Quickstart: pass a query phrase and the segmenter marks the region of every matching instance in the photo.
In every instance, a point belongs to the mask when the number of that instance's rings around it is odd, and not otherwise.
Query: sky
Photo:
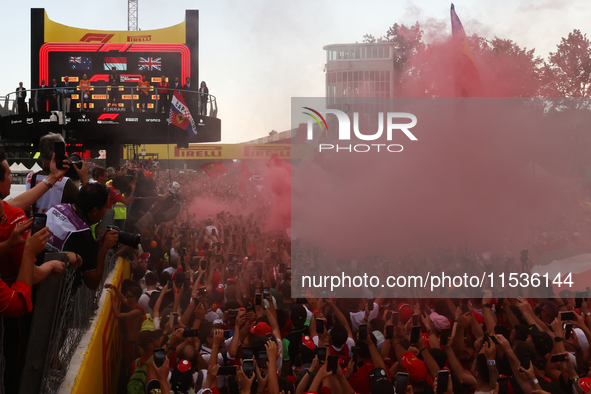
[[[415,1],[344,1],[328,0],[320,1],[226,0],[204,1],[175,0],[171,1],[139,0],[139,29],[146,30],[166,27],[183,22],[186,9],[198,9],[200,13],[200,80],[206,81],[211,95],[216,96],[222,125],[222,143],[236,143],[263,137],[273,130],[280,132],[290,129],[290,106],[292,97],[320,97],[324,95],[326,52],[321,48],[329,44],[361,42],[364,34],[382,35],[395,23],[413,24],[417,21],[424,27],[426,40],[434,40],[451,34],[449,12],[450,2],[437,0]],[[463,0],[454,4],[468,36],[475,33],[488,38],[498,37],[511,39],[523,47],[536,48],[536,54],[545,58],[572,29],[579,29],[585,34],[591,33],[588,21],[591,16],[591,3],[584,1],[536,0],[475,2]],[[0,94],[12,93],[21,81],[30,88],[30,8],[45,8],[51,20],[74,27],[108,30],[127,30],[127,0],[105,0],[94,2],[80,0],[38,1],[25,0],[17,1],[2,0],[0,21],[4,33],[0,46],[4,61],[0,63]]]

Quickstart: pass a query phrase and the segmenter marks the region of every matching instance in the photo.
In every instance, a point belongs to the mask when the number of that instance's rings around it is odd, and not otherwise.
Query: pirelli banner
[[[100,30],[71,27],[51,20],[43,8],[32,8],[31,16],[31,87],[40,87],[42,79],[49,86],[54,79],[59,83],[66,75],[74,85],[86,75],[92,87],[116,84],[121,87],[136,85],[145,74],[151,82],[164,75],[172,82],[178,76],[183,83],[190,76],[196,85],[198,80],[199,14],[197,10],[185,10],[185,20],[172,26],[153,30],[131,31]]]
[[[275,151],[283,160],[302,159],[310,147],[307,145],[275,144],[190,144],[188,148],[179,148],[175,145],[153,144],[140,145],[149,155],[158,154],[159,160],[171,159],[172,160],[207,160],[256,159],[267,160]]]

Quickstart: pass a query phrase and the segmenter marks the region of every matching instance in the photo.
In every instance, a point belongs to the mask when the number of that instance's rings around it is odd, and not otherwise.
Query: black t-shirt
[[[305,326],[300,329],[295,329],[290,332],[283,340],[283,352],[285,352],[283,360],[286,361],[290,361],[293,363],[300,353],[300,347],[302,343],[302,336],[309,335],[309,326]]]
[[[99,249],[99,244],[94,238],[90,229],[87,230],[71,234],[64,246],[63,251],[73,252],[81,256],[83,261],[81,266],[77,269],[74,287],[76,288],[82,284],[84,272],[95,270],[98,266],[98,260],[97,260]]]

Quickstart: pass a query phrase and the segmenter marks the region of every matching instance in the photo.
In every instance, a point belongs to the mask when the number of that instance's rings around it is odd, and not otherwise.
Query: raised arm
[[[333,312],[335,317],[340,324],[347,330],[348,336],[349,338],[353,338],[353,334],[351,329],[345,317],[341,311],[334,304],[331,300],[327,300],[326,302],[329,306]]]
[[[486,332],[490,335],[494,333],[494,328],[496,324],[492,311],[490,307],[490,304],[492,300],[492,294],[490,290],[484,290],[484,296],[482,301],[483,305],[483,310],[482,308]],[[491,387],[494,387],[494,384],[491,383]]]
[[[153,309],[153,318],[155,319],[159,317],[160,310],[162,302],[164,295],[170,291],[171,289],[166,285],[168,284],[164,285],[162,290],[157,300]]]
[[[460,383],[471,386],[476,384],[476,378],[468,371],[463,368],[456,356],[449,343],[445,348],[448,360],[449,367],[450,367],[453,373],[460,381]]]
[[[59,170],[57,169],[55,159],[55,154],[54,152],[50,165],[50,174],[45,179],[45,181],[35,185],[31,185],[31,188],[25,192],[6,202],[11,206],[16,207],[26,211],[40,198],[48,191],[63,177],[69,168],[69,161],[66,153],[66,158],[63,162],[63,169]]]

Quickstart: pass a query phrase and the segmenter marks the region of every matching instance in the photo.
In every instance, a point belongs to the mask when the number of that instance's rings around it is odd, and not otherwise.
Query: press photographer
[[[63,161],[67,156],[65,150],[65,144],[63,138],[60,134],[50,133],[41,138],[39,143],[40,157],[43,162],[43,170],[36,173],[28,173],[26,183],[26,189],[29,190],[32,185],[36,185],[44,181],[47,176],[50,175],[50,165],[55,152],[55,160],[59,170],[61,168]],[[48,209],[57,204],[64,203],[75,203],[78,192],[78,185],[69,176],[64,176],[52,184],[46,183],[51,189],[33,204],[33,213],[45,213]],[[80,181],[82,186],[88,182],[86,164],[78,158],[78,162],[73,154],[70,161],[75,165],[71,165],[67,175],[71,175],[75,173]],[[58,146],[58,151],[55,150]]]
[[[90,183],[80,188],[75,204],[59,204],[54,206],[47,211],[47,225],[50,231],[50,236],[46,247],[50,251],[65,251],[70,252],[70,264],[75,264],[77,268],[76,284],[83,280],[85,285],[94,291],[99,287],[103,274],[106,255],[109,249],[117,245],[119,238],[119,232],[115,230],[106,231],[101,237],[99,243],[95,238],[90,226],[100,221],[104,215],[107,208],[109,193],[105,186],[97,183]]]

